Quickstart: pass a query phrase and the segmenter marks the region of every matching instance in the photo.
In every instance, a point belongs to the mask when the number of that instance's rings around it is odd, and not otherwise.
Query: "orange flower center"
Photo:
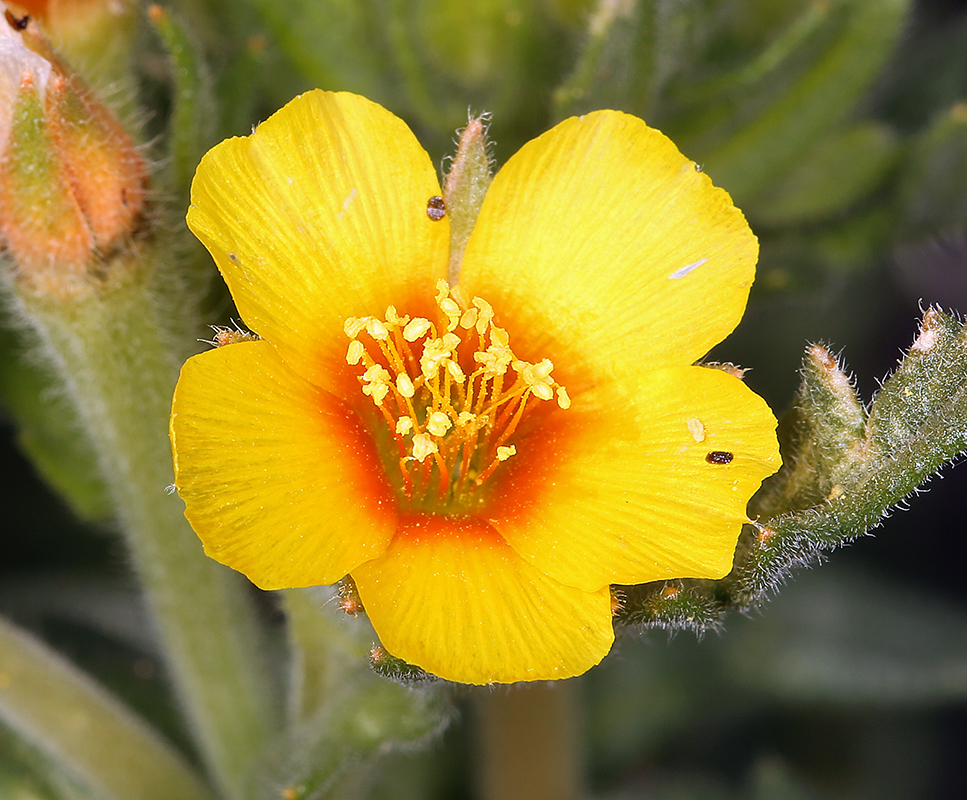
[[[399,475],[402,495],[414,508],[454,511],[466,507],[501,464],[517,454],[516,444],[511,440],[524,418],[539,405],[553,399],[561,410],[571,406],[567,391],[551,377],[553,365],[547,358],[535,364],[519,360],[511,349],[507,332],[493,323],[493,308],[478,296],[467,301],[460,291],[441,279],[436,300],[440,313],[437,323],[423,317],[402,316],[390,305],[384,317],[347,318],[344,328],[350,342],[346,358],[349,365],[360,368],[361,391],[372,400],[386,424],[390,439],[395,443],[392,471]]]

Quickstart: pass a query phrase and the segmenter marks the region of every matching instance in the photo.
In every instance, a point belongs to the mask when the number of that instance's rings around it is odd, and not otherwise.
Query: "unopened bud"
[[[443,194],[450,221],[450,254],[448,272],[450,283],[455,285],[458,280],[462,258],[491,180],[491,161],[486,131],[488,115],[470,118],[460,135],[457,153],[454,157],[444,185]]]
[[[88,84],[96,86],[123,85],[133,77],[133,43],[136,32],[136,6],[133,0],[9,0],[5,4],[9,13],[19,20],[28,18],[38,25],[44,36],[60,54],[81,68],[84,79]]]
[[[10,255],[19,276],[38,292],[65,296],[74,294],[92,274],[103,272],[104,259],[132,239],[140,225],[144,209],[147,169],[132,140],[109,110],[58,62],[29,22],[18,19],[9,14],[0,23],[0,241]]]

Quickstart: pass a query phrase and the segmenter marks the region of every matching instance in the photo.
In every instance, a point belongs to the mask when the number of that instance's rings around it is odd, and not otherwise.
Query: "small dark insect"
[[[733,453],[725,451],[712,451],[707,454],[706,461],[711,464],[725,465],[731,463],[734,457]]]
[[[9,25],[15,30],[20,31],[25,30],[30,20],[29,14],[19,18],[12,14],[9,10],[5,10],[5,17]]]
[[[446,208],[444,200],[441,196],[432,196],[427,203],[427,214],[431,220],[438,221],[442,219],[446,213]]]

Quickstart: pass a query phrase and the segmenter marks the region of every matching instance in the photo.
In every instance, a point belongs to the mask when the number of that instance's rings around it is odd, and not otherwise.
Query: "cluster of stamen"
[[[493,473],[500,464],[516,454],[516,445],[508,442],[526,416],[541,403],[556,399],[557,406],[565,410],[571,403],[566,390],[551,377],[553,365],[547,358],[535,364],[517,359],[511,349],[507,332],[493,323],[493,308],[478,296],[467,301],[443,279],[437,285],[438,321],[402,315],[391,305],[382,320],[375,317],[348,318],[344,330],[350,341],[346,358],[349,365],[363,369],[359,378],[363,393],[371,399],[385,421],[396,445],[404,495],[413,500],[428,499],[444,502],[473,494]]]

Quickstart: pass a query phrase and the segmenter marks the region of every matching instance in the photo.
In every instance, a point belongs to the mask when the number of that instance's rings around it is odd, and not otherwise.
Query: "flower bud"
[[[146,167],[134,144],[115,117],[56,58],[28,20],[15,18],[8,10],[5,21],[0,19],[0,240],[14,262],[18,275],[42,293],[72,294],[101,266],[103,259],[131,239],[142,221],[146,184]]]
[[[136,28],[135,4],[130,0],[9,0],[5,6],[18,19],[28,17],[39,26],[45,36],[57,51],[76,67],[89,85],[100,87],[122,83],[132,75],[133,48],[132,43]]]

